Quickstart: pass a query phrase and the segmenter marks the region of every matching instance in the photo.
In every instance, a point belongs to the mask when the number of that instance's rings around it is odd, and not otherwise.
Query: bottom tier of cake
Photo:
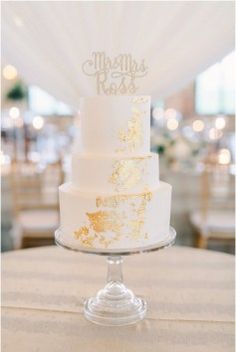
[[[171,192],[171,186],[161,181],[156,188],[151,190],[146,190],[142,193],[130,194],[103,194],[97,195],[93,193],[83,192],[79,190],[70,183],[63,184],[59,189],[61,222],[61,237],[64,244],[70,247],[76,248],[87,247],[101,249],[122,249],[135,248],[153,245],[162,240],[167,236],[169,230],[170,220]]]

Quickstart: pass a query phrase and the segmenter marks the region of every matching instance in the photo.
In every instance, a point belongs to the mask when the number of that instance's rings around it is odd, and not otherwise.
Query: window
[[[234,115],[235,111],[235,105],[234,94],[235,90],[234,69],[235,52],[233,52],[228,55],[220,62],[212,66],[197,77],[196,83],[196,87],[195,104],[196,112],[201,115],[229,114]]]
[[[47,115],[72,115],[73,113],[71,108],[62,102],[57,101],[56,99],[45,91],[40,88],[36,86],[30,86],[29,89],[29,104],[30,110],[36,114],[49,116]]]

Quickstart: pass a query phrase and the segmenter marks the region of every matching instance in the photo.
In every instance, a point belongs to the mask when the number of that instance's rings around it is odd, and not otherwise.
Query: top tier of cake
[[[112,155],[116,154],[121,155],[145,155],[150,153],[150,97],[146,96],[98,96],[83,99],[81,103],[81,144],[80,153],[84,154],[101,155]]]

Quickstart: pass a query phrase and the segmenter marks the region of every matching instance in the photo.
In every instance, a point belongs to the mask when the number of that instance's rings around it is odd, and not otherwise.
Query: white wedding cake
[[[81,143],[72,156],[72,169],[71,182],[63,184],[59,189],[60,196],[61,240],[64,245],[75,248],[87,247],[95,249],[122,249],[135,248],[153,245],[163,240],[168,236],[170,223],[171,189],[170,185],[159,180],[159,164],[158,155],[150,152],[150,96],[97,96],[83,99],[81,106]]]

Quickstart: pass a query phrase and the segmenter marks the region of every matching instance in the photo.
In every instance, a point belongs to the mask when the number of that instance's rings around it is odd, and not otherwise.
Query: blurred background
[[[28,45],[32,29],[37,39],[36,24],[42,25],[45,41],[47,28],[46,24],[47,8],[54,6],[58,11],[60,4],[29,4],[27,13],[21,4],[11,3],[5,4],[4,47],[4,56],[1,69],[2,78],[1,107],[2,120],[1,131],[2,225],[2,251],[54,244],[54,231],[58,226],[59,217],[58,200],[58,186],[69,178],[70,170],[70,154],[80,121],[79,110],[69,103],[70,99],[57,99],[64,94],[51,95],[53,91],[62,87],[49,74],[56,68],[57,77],[68,78],[67,71],[62,68],[49,51],[40,50],[33,58],[34,49],[40,48],[40,42],[34,41],[34,46],[16,46],[20,41],[20,33]],[[234,122],[235,108],[235,51],[229,50],[227,28],[223,31],[226,44],[223,51],[211,50],[211,60],[201,61],[205,54],[199,50],[200,56],[194,58],[199,65],[198,72],[175,87],[174,92],[170,89],[163,94],[155,94],[152,99],[151,120],[151,150],[160,154],[160,178],[173,185],[171,224],[178,230],[177,244],[234,253],[234,216],[235,136]],[[51,47],[62,40],[67,49],[61,55],[70,54],[68,41],[61,37],[56,39],[56,29],[59,24],[53,21],[50,17],[48,34],[55,34]],[[36,14],[33,21],[27,23],[27,14],[30,18],[30,9],[42,6],[44,11],[41,17]],[[216,10],[218,24],[223,10],[226,5],[218,4]],[[37,58],[41,62],[46,71],[37,71]],[[174,72],[166,72],[163,65],[163,71],[170,82]],[[173,13],[172,23],[178,25],[180,19],[173,21],[177,14]],[[71,82],[70,89],[74,91],[75,100],[79,99]],[[41,75],[45,78],[44,84],[38,84]],[[152,83],[154,87],[163,84],[157,80]],[[36,69],[30,77],[29,73],[31,67]],[[222,40],[217,45],[213,43],[211,48],[218,48]],[[184,69],[185,65],[182,61],[178,68]],[[191,8],[191,17],[196,14]],[[167,14],[171,12],[168,4]],[[198,33],[192,28],[193,35]],[[22,55],[24,49],[28,55]],[[73,70],[69,72],[74,78]],[[65,14],[64,23],[68,20]],[[69,6],[85,6],[73,4]],[[208,21],[214,19],[213,14]],[[72,56],[70,63],[73,68]],[[64,92],[68,91],[65,84]],[[149,17],[154,12],[150,10]],[[226,8],[230,15],[231,10]],[[155,24],[152,20],[150,26]]]

